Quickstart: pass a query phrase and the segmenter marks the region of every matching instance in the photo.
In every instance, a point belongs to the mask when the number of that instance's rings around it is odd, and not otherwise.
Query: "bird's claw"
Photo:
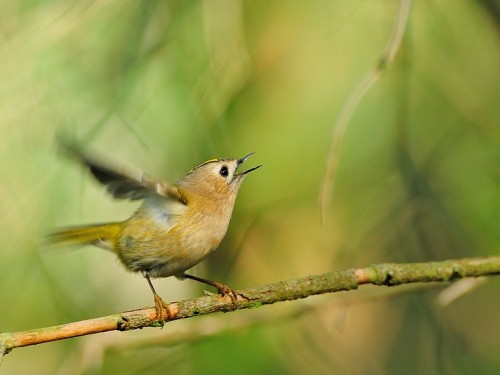
[[[154,300],[155,304],[156,314],[155,320],[159,321],[162,326],[163,326],[164,322],[169,319],[171,315],[170,313],[170,309],[167,303],[166,304],[158,294],[154,294]],[[164,316],[164,311],[166,314],[166,319]]]
[[[233,307],[236,308],[237,306],[237,299],[238,295],[235,290],[228,286],[224,284],[215,281],[214,285],[217,289],[218,293],[223,296],[224,296],[228,295],[231,300]]]

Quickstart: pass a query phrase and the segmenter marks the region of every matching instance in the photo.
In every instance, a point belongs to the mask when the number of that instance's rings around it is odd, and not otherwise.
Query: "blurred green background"
[[[179,180],[196,164],[213,157],[240,157],[255,150],[249,165],[265,165],[246,180],[238,198],[229,231],[219,250],[194,269],[194,273],[241,288],[312,274],[382,262],[425,261],[497,254],[500,248],[500,63],[498,2],[456,0],[414,2],[401,50],[393,63],[358,106],[344,138],[328,226],[321,225],[318,195],[335,118],[347,97],[366,72],[375,65],[389,37],[399,5],[398,1],[248,1],[226,0],[190,1],[23,1],[3,0],[0,15],[0,240],[0,331],[9,332],[65,323],[152,305],[151,293],[142,277],[125,272],[113,255],[96,248],[46,250],[39,244],[42,236],[53,227],[127,219],[137,203],[112,201],[85,172],[56,153],[55,136],[61,130],[111,159],[132,164],[169,181]],[[500,372],[500,281],[493,278],[446,307],[438,305],[435,299],[446,286],[384,288],[364,287],[356,291],[167,324],[164,328],[124,333],[114,332],[15,350],[4,358],[1,374],[259,374],[496,374]],[[203,288],[190,281],[155,280],[159,292],[167,302],[201,295]]]

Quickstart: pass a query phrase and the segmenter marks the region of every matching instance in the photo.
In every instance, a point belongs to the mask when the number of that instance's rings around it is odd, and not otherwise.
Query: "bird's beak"
[[[244,163],[248,158],[254,154],[253,152],[244,157],[237,160],[237,163],[238,167]],[[263,165],[259,165],[259,166],[254,167],[238,174],[239,175],[244,175],[261,167]]]

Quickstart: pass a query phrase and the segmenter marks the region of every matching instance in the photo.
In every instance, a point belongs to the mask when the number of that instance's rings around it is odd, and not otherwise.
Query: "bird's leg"
[[[183,273],[181,277],[186,278],[193,280],[212,286],[216,288],[219,294],[223,295],[228,295],[232,301],[233,307],[236,307],[237,298],[237,294],[234,289],[222,283],[205,279],[195,276],[189,274]]]
[[[143,272],[143,275],[146,279],[149,285],[154,296],[155,307],[156,311],[156,320],[159,320],[162,324],[162,326],[165,320],[163,317],[163,311],[166,311],[167,319],[167,321],[170,317],[170,311],[169,307],[156,292],[153,285],[147,272]]]

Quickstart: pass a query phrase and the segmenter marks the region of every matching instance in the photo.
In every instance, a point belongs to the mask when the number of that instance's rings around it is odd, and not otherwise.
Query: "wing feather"
[[[119,170],[86,155],[77,147],[62,141],[62,145],[67,153],[88,168],[97,181],[104,185],[109,193],[115,198],[120,199],[138,200],[147,198],[152,195],[158,195],[186,204],[185,200],[176,185],[171,184],[153,179],[141,171],[138,178],[124,172],[117,171]]]

